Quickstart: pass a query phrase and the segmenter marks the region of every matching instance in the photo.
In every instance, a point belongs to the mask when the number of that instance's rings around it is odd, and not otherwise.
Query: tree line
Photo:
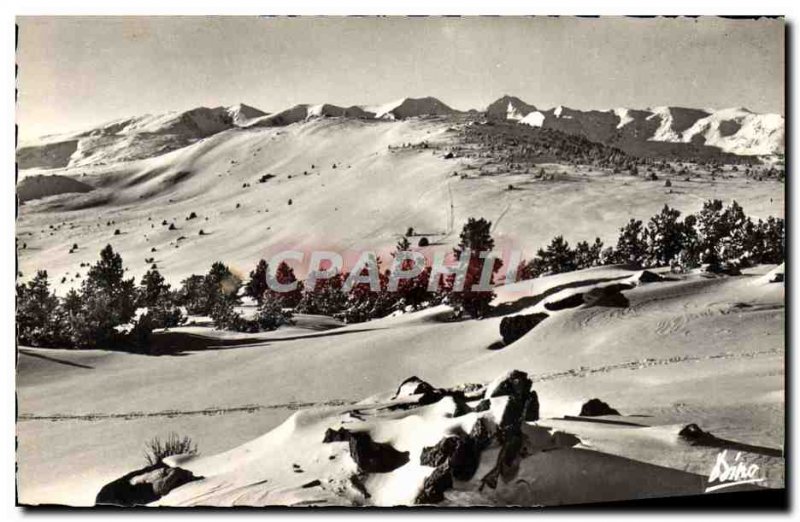
[[[184,325],[188,315],[209,316],[217,328],[245,332],[269,331],[293,322],[293,313],[328,315],[352,324],[382,317],[397,311],[411,311],[443,303],[451,306],[458,317],[483,317],[490,313],[496,275],[503,262],[493,258],[488,281],[482,281],[484,260],[479,253],[494,250],[490,221],[471,218],[464,225],[453,256],[466,266],[462,288],[455,284],[455,274],[443,275],[435,290],[430,290],[431,266],[424,267],[416,277],[398,280],[395,288],[390,283],[390,269],[380,271],[377,291],[363,281],[346,289],[347,272],[316,281],[312,289],[297,279],[292,268],[284,262],[275,269],[274,278],[283,285],[296,283],[295,290],[281,293],[270,288],[267,279],[270,268],[265,260],[260,260],[245,282],[222,262],[214,262],[206,275],[192,275],[182,281],[175,290],[153,266],[136,285],[134,278],[126,278],[122,258],[109,244],[100,253],[100,258],[89,270],[80,287],[59,298],[50,288],[47,271],[39,270],[30,282],[17,284],[17,322],[18,342],[27,346],[118,349],[146,352],[153,330]],[[776,264],[784,261],[785,220],[772,217],[754,222],[735,201],[725,208],[720,200],[708,200],[699,212],[682,217],[680,212],[667,206],[645,223],[633,218],[621,228],[615,247],[606,247],[598,237],[592,244],[582,240],[573,247],[560,235],[517,268],[518,280],[612,264],[632,264],[646,268],[667,266],[679,273],[703,266],[713,272],[737,273],[742,268],[761,263]],[[243,296],[255,301],[255,313],[246,318],[240,311]],[[392,255],[410,250],[409,240],[403,236]],[[403,259],[399,267],[408,271],[413,260]],[[482,289],[473,289],[481,282]]]

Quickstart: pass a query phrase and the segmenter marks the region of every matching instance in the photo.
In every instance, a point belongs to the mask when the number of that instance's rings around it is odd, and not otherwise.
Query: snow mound
[[[755,284],[762,285],[776,283],[785,283],[785,263],[781,263],[781,264],[771,270],[762,276],[758,277],[754,282]]]
[[[367,505],[386,506],[440,503],[456,483],[477,491],[485,482],[491,488],[503,487],[497,480],[510,464],[524,457],[518,442],[524,441],[527,453],[576,444],[577,439],[555,439],[549,430],[526,425],[538,419],[538,399],[525,372],[512,371],[495,380],[490,388],[475,386],[447,389],[436,388],[416,378],[408,379],[393,398],[362,402],[354,406],[303,411],[295,414],[274,430],[248,443],[221,454],[204,457],[184,456],[166,459],[165,464],[186,470],[200,479],[177,488],[159,500],[155,505],[167,506],[300,505]]]
[[[597,398],[584,404],[578,418],[565,413],[561,418],[539,419],[539,398],[528,375],[520,370],[509,370],[486,385],[468,385],[442,389],[415,378],[405,381],[393,398],[376,398],[346,407],[312,409],[295,413],[280,426],[260,437],[223,453],[207,456],[186,454],[167,458],[160,464],[128,473],[102,487],[97,501],[108,504],[186,507],[195,506],[377,506],[420,505],[465,506],[548,505],[701,493],[707,482],[704,476],[691,472],[685,463],[697,459],[704,464],[725,444],[732,444],[693,425],[646,426],[639,416],[627,422],[619,412]],[[151,484],[147,495],[141,495],[142,484]],[[757,451],[761,448],[738,445],[745,451]],[[660,454],[658,465],[650,462]],[[537,483],[537,488],[519,486]]]

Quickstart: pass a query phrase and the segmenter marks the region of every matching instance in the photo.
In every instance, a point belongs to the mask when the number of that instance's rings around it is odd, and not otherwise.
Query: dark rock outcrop
[[[448,464],[454,478],[463,481],[471,479],[479,467],[481,450],[471,437],[464,435],[451,435],[442,439],[434,446],[423,448],[420,458],[420,463],[425,466],[436,467]]]
[[[630,305],[629,301],[621,292],[632,288],[633,284],[623,284],[619,283],[606,286],[593,288],[585,293],[579,293],[571,295],[559,300],[545,303],[544,307],[550,311],[557,311],[577,307],[583,305],[587,307],[596,306],[619,307],[627,307]]]
[[[396,399],[402,396],[420,395],[427,396],[435,396],[437,391],[433,386],[416,376],[412,376],[412,377],[405,379],[399,386],[393,398]]]
[[[539,407],[538,396],[535,391],[531,390],[532,382],[525,372],[513,370],[487,387],[487,397],[509,396],[509,400],[500,423],[501,428],[505,429],[514,426],[518,429],[523,421],[536,421],[539,417]]]
[[[127,507],[147,505],[157,500],[176,488],[185,484],[203,478],[193,475],[190,471],[177,467],[170,467],[162,463],[139,469],[125,475],[105,485],[96,496],[95,505],[110,505]]]
[[[508,345],[514,342],[526,334],[541,322],[549,316],[544,313],[535,313],[533,314],[521,315],[505,317],[501,320],[500,327],[500,333],[505,344]]]
[[[587,307],[592,306],[596,306],[619,307],[624,308],[629,306],[630,302],[620,291],[630,289],[630,285],[618,284],[611,285],[592,289],[583,295],[583,299],[584,303]]]
[[[444,500],[444,492],[453,487],[453,477],[448,465],[445,464],[438,467],[426,478],[420,491],[415,500],[415,504],[434,504]]]
[[[469,436],[474,442],[479,450],[486,449],[490,445],[494,435],[492,428],[484,418],[479,417],[476,421],[471,430]]]
[[[655,273],[646,270],[642,271],[637,280],[641,283],[648,283],[665,281],[665,278]]]
[[[593,398],[582,405],[581,410],[579,415],[587,417],[610,415],[620,415],[619,411],[618,411],[605,402],[597,398]]]
[[[324,435],[323,443],[340,442],[348,442],[350,454],[360,470],[367,473],[384,473],[392,471],[409,462],[409,453],[399,451],[389,444],[374,442],[368,433],[350,431],[344,428],[333,430],[329,428]]]
[[[769,282],[772,283],[780,283],[784,282],[785,278],[785,276],[783,272],[775,272],[770,278]]]

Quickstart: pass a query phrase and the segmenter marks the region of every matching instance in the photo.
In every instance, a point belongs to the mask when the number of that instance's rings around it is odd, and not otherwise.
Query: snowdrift
[[[415,376],[403,381],[393,395],[367,399],[351,407],[300,411],[270,433],[228,451],[211,456],[182,455],[167,457],[162,464],[134,471],[104,486],[96,498],[97,505],[212,506],[391,506],[406,505],[479,506],[536,506],[702,494],[710,483],[703,474],[693,472],[697,466],[659,465],[667,459],[705,461],[726,445],[735,447],[763,465],[780,463],[781,451],[722,440],[694,425],[648,426],[639,417],[627,418],[597,398],[585,403],[578,417],[567,415],[559,419],[539,419],[539,399],[527,373],[512,369],[487,384],[469,384],[447,389],[437,388]],[[737,489],[753,489],[752,484]]]
[[[491,395],[489,383],[517,368],[528,375],[538,403],[538,420],[534,420],[533,400],[516,419],[532,453],[501,468],[495,488],[480,485],[497,464],[505,443],[497,436],[471,462],[478,467],[470,479],[453,478],[438,504],[553,504],[696,492],[704,488],[720,450],[737,447],[762,470],[767,488],[783,485],[785,284],[763,280],[779,271],[764,265],[737,277],[682,276],[614,267],[547,276],[497,289],[496,315],[479,320],[452,321],[447,306],[322,331],[315,327],[279,330],[229,344],[220,333],[201,327],[174,328],[169,335],[188,339],[182,349],[158,357],[97,350],[20,349],[17,380],[20,502],[92,505],[102,488],[123,477],[150,485],[148,501],[175,505],[306,505],[413,504],[428,484],[448,485],[448,475],[421,461],[425,448],[437,446],[446,436],[469,437],[480,417],[492,434],[503,422],[510,394]],[[173,431],[191,436],[202,452],[194,457],[169,459],[166,465],[185,470],[142,469],[141,448],[147,440]],[[502,321],[540,312],[548,316],[509,344],[502,344]],[[358,461],[370,469],[369,442],[357,432],[368,436],[397,468],[361,474]],[[616,289],[628,300],[624,305],[583,298],[604,289]],[[689,439],[679,434],[691,423],[714,436]],[[546,308],[578,294],[581,302],[554,311]],[[162,484],[197,478],[164,492]],[[452,450],[465,445],[452,440],[439,446]],[[198,376],[212,393],[197,393]]]

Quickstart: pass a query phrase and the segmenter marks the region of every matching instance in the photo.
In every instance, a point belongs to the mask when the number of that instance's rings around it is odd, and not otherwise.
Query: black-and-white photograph
[[[21,507],[494,507],[617,506],[664,499],[765,498],[780,505],[786,486],[786,69],[787,21],[781,17],[392,16],[130,16],[16,16],[16,496]]]

